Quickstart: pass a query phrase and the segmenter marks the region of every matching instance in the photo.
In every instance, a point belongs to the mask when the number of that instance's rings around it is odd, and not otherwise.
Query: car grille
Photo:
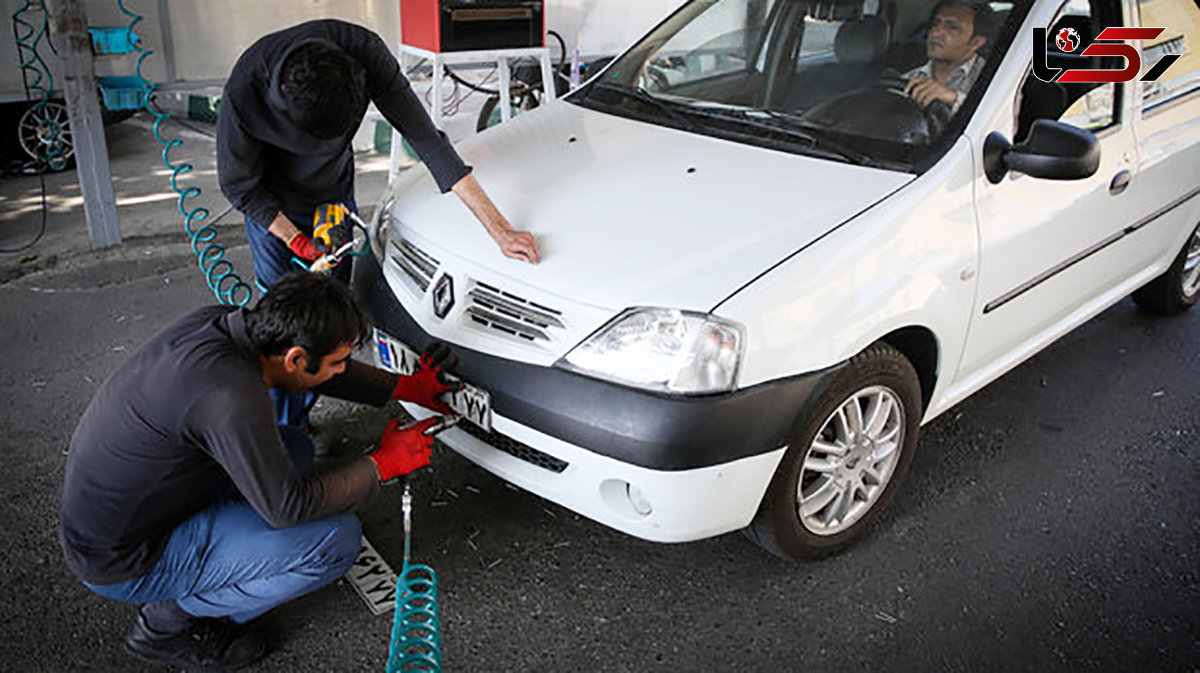
[[[565,328],[560,318],[562,312],[536,303],[483,283],[477,283],[469,293],[470,306],[466,310],[467,315],[476,323],[493,330],[528,341],[550,341],[548,330]]]
[[[406,274],[423,292],[427,290],[440,263],[437,259],[428,254],[406,239],[395,235],[392,240],[393,251],[389,256],[390,260]]]
[[[555,473],[562,473],[570,464],[495,431],[486,431],[470,422],[464,422],[456,426],[472,436],[497,449],[526,462]]]

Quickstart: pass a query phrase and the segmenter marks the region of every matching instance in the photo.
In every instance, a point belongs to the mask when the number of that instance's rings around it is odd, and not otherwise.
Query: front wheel
[[[1144,310],[1161,315],[1175,315],[1187,310],[1197,303],[1200,292],[1200,224],[1195,229],[1167,271],[1134,292],[1133,299]]]
[[[922,409],[919,378],[909,361],[895,348],[878,342],[850,360],[801,422],[748,531],[749,536],[771,553],[793,560],[820,558],[841,550],[862,534],[886,505],[902,481],[915,453]]]

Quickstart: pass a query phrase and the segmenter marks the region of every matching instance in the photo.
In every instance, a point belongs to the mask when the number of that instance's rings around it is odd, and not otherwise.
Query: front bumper
[[[685,397],[642,391],[556,368],[527,364],[450,344],[459,361],[453,373],[491,393],[493,434],[455,428],[438,435],[447,445],[506,480],[624,532],[655,541],[684,541],[716,535],[749,524],[801,415],[826,386],[837,368],[776,381],[725,394]],[[373,255],[356,259],[353,283],[375,326],[419,353],[433,340],[397,301]],[[630,494],[639,492],[652,510],[645,514],[645,503]],[[409,409],[420,417],[430,413],[413,406]]]

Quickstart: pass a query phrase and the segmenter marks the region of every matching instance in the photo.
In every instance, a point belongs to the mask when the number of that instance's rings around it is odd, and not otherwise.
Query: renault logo
[[[433,304],[435,315],[443,320],[454,305],[454,297],[453,282],[450,274],[443,274],[435,284],[432,295]]]

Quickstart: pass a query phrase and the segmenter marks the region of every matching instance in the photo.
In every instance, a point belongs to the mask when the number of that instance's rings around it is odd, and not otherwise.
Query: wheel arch
[[[914,325],[893,330],[877,340],[888,344],[905,356],[914,368],[919,378],[922,396],[922,411],[929,409],[938,378],[940,359],[940,346],[936,336],[929,328]]]

